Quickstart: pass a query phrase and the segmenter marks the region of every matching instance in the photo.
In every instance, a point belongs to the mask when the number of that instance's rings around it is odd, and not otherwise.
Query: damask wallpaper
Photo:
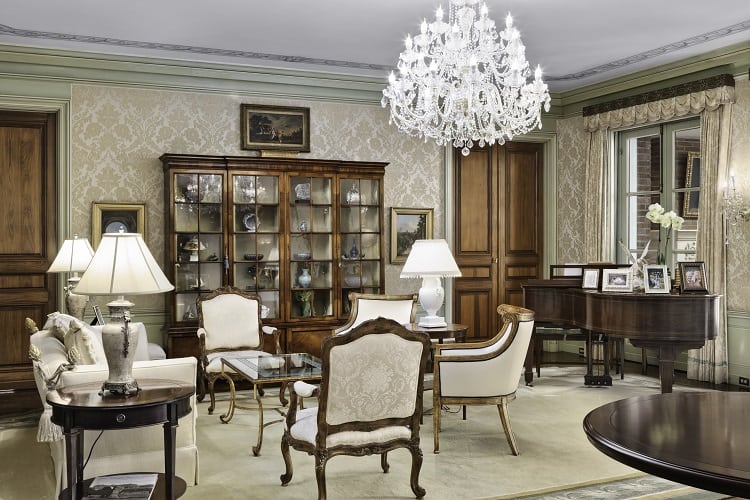
[[[162,166],[158,158],[164,153],[234,155],[248,155],[252,152],[240,150],[240,103],[252,103],[310,107],[311,151],[300,157],[389,162],[384,185],[385,196],[386,252],[388,256],[390,207],[434,207],[435,238],[443,235],[444,164],[442,148],[405,136],[389,125],[387,111],[377,106],[309,101],[273,100],[237,95],[140,89],[114,86],[74,85],[72,89],[71,125],[71,232],[91,237],[91,202],[146,202],[146,241],[159,262],[163,262],[164,242],[164,194]],[[402,280],[398,278],[401,267],[388,264],[386,270],[386,292],[391,293],[410,293],[419,290],[419,280]],[[149,296],[135,299],[137,307],[162,307],[163,298]]]
[[[557,263],[565,263],[584,262],[584,228],[586,156],[587,152],[588,134],[584,128],[582,116],[557,121],[558,144],[557,159],[557,234],[558,238]]]
[[[732,112],[732,127],[730,149],[730,169],[735,175],[737,191],[743,195],[745,205],[750,207],[750,83],[746,75],[736,80],[735,93],[736,100]],[[744,220],[733,226],[728,226],[727,267],[727,286],[728,290],[727,305],[728,309],[738,311],[750,311],[750,220]]]

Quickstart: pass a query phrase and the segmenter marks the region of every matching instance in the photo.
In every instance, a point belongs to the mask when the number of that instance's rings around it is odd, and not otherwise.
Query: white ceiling
[[[257,0],[2,0],[0,19],[0,43],[6,43],[154,57],[352,74],[385,78],[398,59],[406,34],[415,34],[423,17],[432,20],[440,0],[274,0],[261,2]],[[491,16],[502,29],[506,13],[511,12],[522,35],[531,67],[541,64],[552,92],[561,92],[743,42],[750,43],[750,0],[627,0],[487,0]],[[448,0],[441,0],[446,12]]]

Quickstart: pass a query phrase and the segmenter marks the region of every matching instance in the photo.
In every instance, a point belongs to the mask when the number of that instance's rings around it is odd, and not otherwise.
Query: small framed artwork
[[[705,262],[679,262],[679,268],[681,277],[680,286],[680,293],[689,293],[708,294],[705,267]]]
[[[391,263],[405,263],[412,246],[415,241],[421,239],[433,239],[433,209],[429,208],[397,208],[393,207],[391,210],[391,222],[390,257]]]
[[[582,289],[598,289],[599,285],[599,279],[600,269],[583,269]]]
[[[632,279],[630,270],[625,268],[626,269],[603,269],[602,286],[602,291],[617,292],[632,292]]]
[[[644,268],[644,289],[645,293],[669,293],[671,288],[670,278],[667,269],[667,265],[646,265]]]
[[[310,152],[310,119],[309,108],[301,107],[289,107],[247,104],[241,104],[241,148],[245,150],[278,150],[294,152]]]
[[[120,231],[130,233],[140,233],[145,236],[145,203],[108,203],[92,202],[92,230],[91,232],[93,248],[97,248],[103,233],[116,233]]]

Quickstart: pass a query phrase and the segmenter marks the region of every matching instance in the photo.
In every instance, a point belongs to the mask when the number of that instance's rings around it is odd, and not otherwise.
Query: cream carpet
[[[628,397],[659,392],[658,379],[629,375],[623,380],[615,379],[613,387],[587,387],[583,385],[583,369],[579,367],[542,367],[542,378],[535,379],[533,387],[520,386],[515,401],[509,405],[510,417],[521,452],[516,458],[510,454],[495,407],[469,407],[466,421],[462,420],[457,407],[443,412],[440,455],[432,453],[432,416],[426,414],[421,431],[424,460],[419,481],[431,499],[479,499],[521,496],[524,492],[556,490],[585,483],[598,483],[633,475],[636,471],[605,456],[589,444],[582,429],[582,419],[588,411],[608,402]],[[308,499],[317,497],[313,457],[292,450],[294,476],[289,486],[281,487],[279,477],[285,470],[279,447],[282,424],[266,426],[261,456],[253,457],[251,449],[257,435],[257,413],[238,410],[230,424],[221,424],[217,416],[226,409],[227,401],[219,401],[214,415],[208,416],[206,401],[198,405],[198,442],[200,457],[200,485],[189,487],[183,499]],[[382,474],[378,457],[334,457],[327,464],[328,498],[333,499],[365,499],[414,498],[409,485],[410,455],[405,449],[389,453],[390,473]],[[51,499],[53,495],[52,467],[47,446],[35,442],[35,427],[11,427],[0,430],[0,453],[3,463],[0,473],[0,500]],[[431,392],[425,392],[425,409],[431,408]],[[690,390],[676,385],[675,391]],[[267,421],[276,413],[266,412]]]

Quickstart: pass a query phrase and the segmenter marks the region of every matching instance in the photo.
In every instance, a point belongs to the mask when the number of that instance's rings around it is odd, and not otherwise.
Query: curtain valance
[[[657,122],[662,122],[689,115],[697,115],[705,110],[714,111],[721,105],[734,102],[735,98],[733,75],[720,75],[720,76],[626,98],[584,108],[583,112],[584,124],[587,131],[592,132],[606,128],[613,129]]]

